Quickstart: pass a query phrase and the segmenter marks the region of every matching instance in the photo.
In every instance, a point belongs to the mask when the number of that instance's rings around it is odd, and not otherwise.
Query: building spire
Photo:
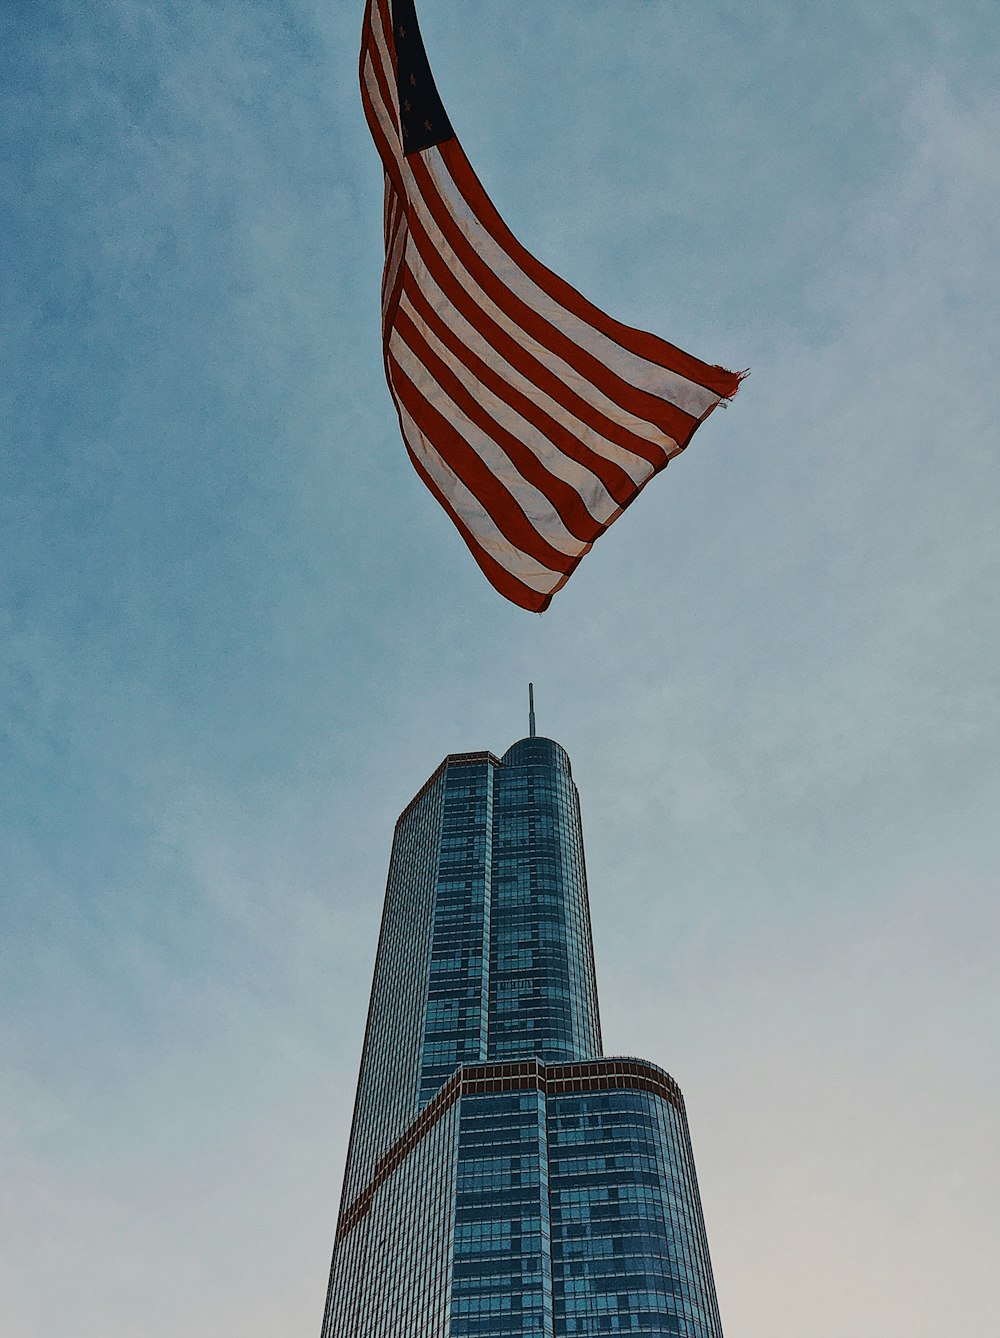
[[[536,729],[534,705],[533,690],[533,684],[529,682],[529,737],[535,738],[536,734]]]

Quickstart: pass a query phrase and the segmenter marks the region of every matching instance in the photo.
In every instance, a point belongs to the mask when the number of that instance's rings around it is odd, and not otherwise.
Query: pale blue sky
[[[541,728],[569,747],[582,795],[607,1046],[664,1063],[687,1092],[724,1320],[731,1338],[925,1338],[990,1332],[996,1313],[998,1078],[998,540],[996,312],[1000,306],[1000,46],[995,5],[984,0],[679,5],[653,0],[420,0],[428,51],[451,117],[487,187],[523,242],[613,313],[753,377],[598,546],[541,619],[502,603],[408,465],[381,375],[377,318],[382,186],[355,90],[360,3],[107,0],[102,5],[8,2],[0,18],[3,77],[2,320],[3,938],[0,962],[0,1329],[7,1338],[286,1338],[318,1332],[391,830],[395,816],[447,750],[506,747],[525,730],[525,682],[535,679]]]

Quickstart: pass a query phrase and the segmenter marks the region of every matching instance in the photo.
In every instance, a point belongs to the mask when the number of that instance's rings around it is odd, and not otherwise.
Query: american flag
[[[473,171],[455,135],[435,86],[418,28],[413,0],[368,0],[363,28],[361,82],[364,110],[385,171],[385,265],[382,293],[383,347],[387,379],[413,466],[454,522],[489,581],[504,597],[531,611],[543,611],[592,545],[657,472],[686,447],[697,427],[719,403],[735,394],[742,375],[707,364],[653,335],[627,327],[603,313],[528,253],[504,224]]]

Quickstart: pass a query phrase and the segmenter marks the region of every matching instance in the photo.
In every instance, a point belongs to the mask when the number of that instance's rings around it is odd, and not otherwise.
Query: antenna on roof
[[[535,738],[536,734],[536,729],[533,690],[533,684],[529,682],[529,737]]]

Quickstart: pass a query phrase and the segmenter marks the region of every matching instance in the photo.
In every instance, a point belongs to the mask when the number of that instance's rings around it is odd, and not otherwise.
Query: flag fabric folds
[[[741,374],[708,365],[653,335],[627,327],[603,313],[528,253],[503,223],[460,147],[438,95],[419,33],[413,0],[368,0],[363,29],[361,79],[363,107],[385,171],[385,265],[382,293],[383,345],[386,374],[408,452],[417,472],[453,520],[490,583],[509,600],[531,611],[543,611],[592,545],[653,476],[687,445],[697,427],[720,402],[736,393]]]

